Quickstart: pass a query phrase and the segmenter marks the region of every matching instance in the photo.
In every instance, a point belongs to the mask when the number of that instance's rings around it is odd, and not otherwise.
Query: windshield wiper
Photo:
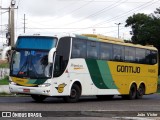
[[[29,74],[29,76],[31,78],[38,78],[38,72],[37,74],[36,69],[33,63],[33,61],[29,62],[31,63],[31,67],[35,70],[33,71],[34,70],[29,70],[29,73],[31,72],[34,73],[35,76],[34,77]],[[30,68],[30,67],[29,66],[29,68]]]
[[[17,76],[20,75],[24,75],[25,72],[23,70],[26,66],[27,68],[28,62],[28,56],[25,62],[20,69],[17,74]],[[26,70],[26,72],[27,72],[27,71]]]

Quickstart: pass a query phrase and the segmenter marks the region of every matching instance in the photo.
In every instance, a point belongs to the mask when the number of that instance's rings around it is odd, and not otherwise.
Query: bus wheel
[[[130,93],[129,91],[128,99],[130,99],[131,100],[136,98],[137,89],[135,84],[132,84],[130,88]]]
[[[110,100],[115,96],[113,95],[98,95],[96,96],[98,100]]]
[[[136,92],[137,94],[136,90],[137,92],[136,85],[134,84],[132,84],[130,88],[129,95],[122,95],[123,100],[124,99],[128,99],[131,100],[136,98]]]
[[[141,99],[145,93],[145,88],[143,84],[141,84],[138,89],[137,92],[136,97],[137,99]]]
[[[72,88],[71,89],[70,96],[66,96],[64,97],[64,101],[70,103],[74,103],[78,101],[81,95],[81,91],[80,87],[76,84],[73,84]]]
[[[37,102],[42,102],[45,98],[46,100],[46,96],[40,95],[31,95],[32,98]]]

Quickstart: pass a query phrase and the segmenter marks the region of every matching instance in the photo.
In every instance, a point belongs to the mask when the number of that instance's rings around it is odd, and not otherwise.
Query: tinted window
[[[87,52],[86,47],[87,49],[86,44],[86,40],[74,39],[73,37],[72,46],[72,58],[86,58],[86,50]]]
[[[125,61],[130,62],[135,62],[135,48],[131,47],[127,47],[126,45],[125,50]]]
[[[152,65],[157,63],[157,53],[158,55],[157,51],[151,51],[151,63]]]
[[[57,42],[57,38],[51,37],[34,36],[33,36],[22,36],[18,37],[18,39],[16,43],[16,46],[14,46],[18,49],[33,49],[31,50],[35,49],[40,50],[38,49],[45,50],[49,50],[54,47],[55,47]]]
[[[146,50],[146,63],[149,64],[153,65],[157,63],[157,51]]]
[[[109,60],[118,61],[122,62],[122,61],[135,63],[146,64],[150,64],[152,65],[157,63],[157,51],[143,49],[141,48],[137,48],[128,46],[124,46],[115,44],[101,42],[93,41],[82,39],[73,38],[72,45],[72,58],[89,58],[105,60]]]
[[[118,45],[113,45],[113,60],[118,61],[124,61],[124,46]]]
[[[146,61],[146,64],[151,64],[151,51],[150,50],[146,50],[146,59],[145,57]]]
[[[100,52],[99,50],[100,59],[105,60],[111,60],[112,58],[112,44],[102,43],[100,43]]]
[[[55,77],[59,76],[63,73],[67,66],[69,58],[70,52],[70,46],[71,38],[69,37],[64,37],[60,39],[58,43],[56,55],[55,70],[53,71],[55,71],[54,75]]]
[[[145,55],[146,57],[145,53],[145,49],[137,48],[136,49],[136,62],[138,63],[145,64]]]
[[[87,41],[87,58],[94,58],[98,59],[99,47],[99,43],[97,42],[91,41]]]

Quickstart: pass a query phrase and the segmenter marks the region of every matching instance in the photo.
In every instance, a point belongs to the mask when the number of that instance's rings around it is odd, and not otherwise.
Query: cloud
[[[127,18],[135,13],[144,13],[148,14],[153,13],[154,10],[159,7],[159,0],[140,0],[142,1],[136,0],[81,0],[16,0],[18,8],[18,10],[15,10],[16,36],[23,33],[24,19],[23,17],[26,13],[26,32],[30,34],[35,33],[43,33],[64,32],[72,32],[81,34],[82,33],[91,33],[95,32],[98,34],[102,34],[117,37],[117,25],[114,23],[124,23],[120,27],[120,37],[130,38],[129,32],[131,28],[124,28],[125,22]],[[10,3],[10,0],[0,0],[3,2],[2,7],[8,7]],[[7,24],[8,19],[5,14],[5,18],[3,15],[3,24]],[[41,28],[43,29],[36,29]]]

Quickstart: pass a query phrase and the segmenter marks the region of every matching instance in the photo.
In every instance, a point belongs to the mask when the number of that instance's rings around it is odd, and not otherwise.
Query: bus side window
[[[78,45],[76,43],[73,47],[73,49],[72,56],[77,57],[81,56],[80,55],[80,49]]]
[[[140,48],[136,48],[136,63],[145,64],[146,63],[145,59],[145,55],[146,55],[145,49]]]
[[[72,46],[72,58],[86,58],[86,40],[74,39],[73,37]]]
[[[146,56],[145,61],[146,59],[146,64],[151,64],[151,58],[150,54],[151,56],[151,51],[150,50],[146,50]]]
[[[54,76],[57,76],[61,73],[62,69],[62,56],[56,55],[54,69]]]
[[[157,63],[157,51],[152,51],[154,50],[150,51],[152,50],[146,50],[146,64],[148,64],[153,65]]]
[[[113,45],[113,60],[115,61],[119,61],[120,62],[124,61],[124,46],[118,45]]]
[[[89,41],[87,41],[87,58],[93,58],[98,59],[99,57],[98,58],[99,48],[99,42]]]
[[[136,48],[132,47],[125,46],[125,61],[128,62],[135,62],[135,49]]]
[[[157,63],[157,51],[151,51],[151,65],[153,65]]]
[[[111,60],[112,58],[112,44],[104,43],[100,43],[99,54],[100,59],[103,60]]]

